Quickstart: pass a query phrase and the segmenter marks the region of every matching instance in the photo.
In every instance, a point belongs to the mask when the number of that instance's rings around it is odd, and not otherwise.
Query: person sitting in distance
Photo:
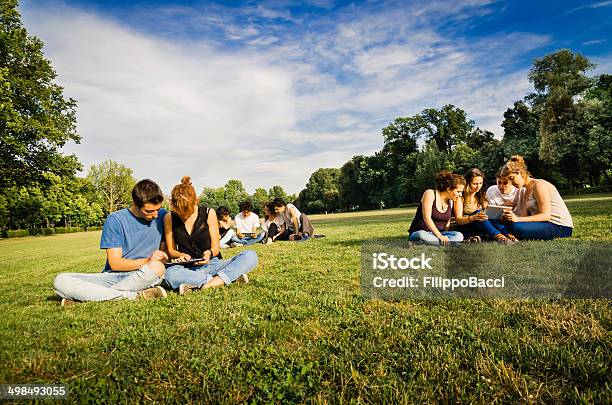
[[[216,211],[219,226],[220,244],[220,248],[226,248],[230,247],[231,240],[236,235],[233,229],[234,223],[231,218],[229,209],[224,206],[220,206]]]
[[[260,223],[258,215],[252,212],[252,205],[250,201],[246,200],[239,204],[240,213],[235,216],[234,220],[236,228],[236,234],[232,240],[237,243],[241,244],[245,246],[252,245],[262,241],[265,236],[265,232],[258,232],[258,228],[260,227]]]
[[[290,232],[289,240],[296,240],[307,239],[314,236],[314,228],[306,215],[300,212],[294,204],[286,203],[282,198],[275,198],[272,203],[277,214],[281,215],[283,221],[286,225]]]
[[[291,232],[287,227],[285,223],[282,215],[277,213],[273,201],[264,206],[264,212],[265,220],[263,226],[267,235],[266,244],[270,244],[278,240],[289,240]]]

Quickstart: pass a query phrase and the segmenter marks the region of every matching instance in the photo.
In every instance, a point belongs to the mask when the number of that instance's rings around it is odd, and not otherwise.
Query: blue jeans
[[[489,219],[484,221],[473,221],[465,225],[457,225],[456,230],[460,232],[467,238],[474,236],[480,236],[484,235],[492,239],[501,233],[507,236],[510,232],[504,223],[497,219]],[[470,215],[481,212],[483,210],[477,210]]]
[[[180,265],[171,266],[166,269],[165,278],[166,283],[173,289],[177,289],[180,285],[184,283],[202,287],[215,276],[220,277],[226,285],[230,284],[243,274],[247,273],[257,266],[258,261],[257,254],[251,250],[246,250],[229,259],[223,260],[216,258],[211,259],[209,263],[201,266],[194,266],[188,267]]]
[[[220,243],[220,248],[228,248],[229,243],[230,243],[235,235],[235,233],[232,229],[228,229],[225,235],[221,238]]]
[[[440,240],[430,231],[426,231],[422,230],[420,231],[412,232],[409,237],[409,241],[417,241],[422,242],[433,245],[440,245]],[[462,233],[455,231],[441,231],[441,235],[448,237],[449,241],[454,245],[460,243],[464,238]]]
[[[563,238],[572,236],[573,228],[559,225],[548,222],[517,222],[515,223],[510,223],[507,225],[513,235],[522,240],[551,240],[555,238]]]
[[[262,241],[265,237],[265,233],[264,232],[260,232],[254,239],[251,235],[252,234],[244,234],[243,238],[240,238],[236,235],[232,236],[232,241],[235,242],[239,243],[245,246],[247,246],[255,244]]]
[[[162,278],[159,277],[145,265],[138,270],[123,272],[108,272],[91,274],[83,273],[61,273],[56,276],[54,283],[54,289],[57,294],[63,298],[81,301],[104,301],[118,299],[135,299],[138,291],[153,287],[162,283]]]

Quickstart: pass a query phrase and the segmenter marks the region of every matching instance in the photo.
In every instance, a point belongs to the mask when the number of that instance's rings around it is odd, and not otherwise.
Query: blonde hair
[[[196,206],[198,201],[194,187],[193,187],[189,176],[184,176],[181,180],[181,184],[175,185],[171,193],[172,212],[173,211],[181,217],[187,217],[193,213],[194,206]]]
[[[532,176],[529,172],[526,164],[523,157],[520,155],[513,155],[504,167],[502,171],[500,177],[504,178],[508,177],[511,173],[521,173],[521,172],[525,173],[525,176]]]

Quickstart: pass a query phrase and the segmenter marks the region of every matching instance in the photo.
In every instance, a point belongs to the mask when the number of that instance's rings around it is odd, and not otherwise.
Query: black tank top
[[[432,205],[432,212],[431,217],[436,227],[439,231],[443,231],[446,224],[451,218],[452,206],[452,200],[447,209],[444,213],[438,211],[436,202],[437,194],[434,189],[434,201]],[[422,207],[422,203],[418,206],[416,214],[410,226],[409,233],[411,233],[422,230],[427,231],[431,231],[428,227],[423,218]]]
[[[198,215],[195,221],[191,235],[188,235],[184,222],[176,213],[172,212],[172,227],[174,239],[178,251],[189,254],[193,258],[201,258],[206,250],[211,249],[211,238],[209,228],[207,223],[208,213],[208,208],[204,206],[198,206]],[[221,252],[216,257],[222,259]]]

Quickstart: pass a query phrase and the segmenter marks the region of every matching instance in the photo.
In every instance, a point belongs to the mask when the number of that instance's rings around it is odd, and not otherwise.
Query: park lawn
[[[404,238],[415,208],[312,216],[316,229],[328,237],[303,243],[282,243],[254,247],[261,259],[249,283],[181,297],[171,293],[167,300],[88,303],[62,309],[52,290],[53,277],[60,272],[99,272],[105,256],[98,248],[100,232],[0,240],[0,362],[0,383],[65,383],[70,389],[69,400],[83,402],[102,397],[108,401],[221,402],[358,402],[381,403],[459,401],[463,402],[522,401],[611,403],[612,315],[610,300],[408,300],[396,302],[363,299],[359,288],[360,247],[363,240],[381,237]],[[592,198],[570,197],[567,202],[576,224],[574,239],[612,241],[612,194]],[[238,250],[227,250],[222,253],[230,256]]]

